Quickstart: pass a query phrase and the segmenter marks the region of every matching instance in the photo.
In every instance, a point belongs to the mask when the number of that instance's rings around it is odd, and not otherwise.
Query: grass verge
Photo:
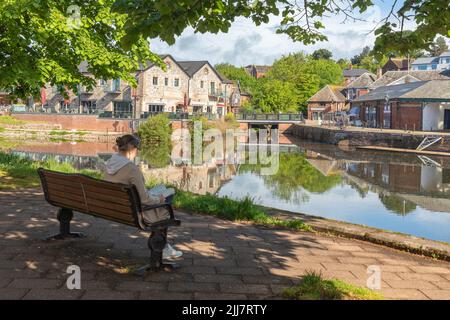
[[[36,187],[40,185],[37,169],[40,167],[51,170],[67,173],[82,173],[97,178],[101,178],[102,174],[93,170],[78,170],[69,164],[67,163],[59,163],[55,160],[52,159],[44,161],[33,161],[15,154],[8,154],[0,151],[0,189],[7,190],[15,189],[19,188]]]
[[[174,207],[194,213],[198,213],[212,215],[222,219],[234,221],[251,221],[261,225],[283,227],[297,230],[312,231],[310,226],[299,220],[283,220],[268,216],[264,209],[254,203],[253,199],[246,197],[241,200],[234,200],[227,197],[219,197],[211,194],[203,195],[198,195],[184,191],[178,190],[174,199]]]
[[[22,125],[27,123],[26,121],[20,120],[17,119],[10,116],[0,116],[0,124],[13,125]]]
[[[365,288],[352,285],[344,282],[344,281],[336,279],[323,279],[322,274],[312,271],[302,277],[299,283],[293,287],[285,289],[282,294],[286,298],[298,300],[380,300],[384,299],[382,295],[372,290]]]

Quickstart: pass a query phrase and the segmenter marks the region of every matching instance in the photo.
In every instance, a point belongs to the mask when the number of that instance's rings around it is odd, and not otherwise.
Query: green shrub
[[[158,145],[171,145],[171,137],[172,131],[169,119],[167,115],[163,114],[159,114],[151,117],[146,121],[139,126],[138,133],[141,139],[143,144],[150,147],[154,147]]]

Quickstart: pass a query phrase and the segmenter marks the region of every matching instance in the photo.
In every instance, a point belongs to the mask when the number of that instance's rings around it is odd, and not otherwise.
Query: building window
[[[418,70],[427,70],[427,66],[425,65],[420,65],[419,67],[418,65]]]
[[[101,79],[100,82],[100,86],[106,86],[107,85],[107,81],[103,79]]]
[[[112,91],[116,91],[114,92],[120,91],[120,79],[114,79],[112,83]]]
[[[150,104],[149,107],[149,113],[152,114],[156,114],[164,112],[164,105],[154,104]]]
[[[81,101],[81,104],[82,108],[81,112],[87,114],[96,114],[97,112],[97,106],[96,101],[86,100],[88,101]]]
[[[164,82],[166,87],[167,86],[169,85],[169,78],[165,78]]]
[[[432,70],[436,70],[437,69],[437,65],[435,64],[432,65]]]
[[[153,77],[153,85],[156,86],[158,85],[158,77]]]
[[[215,82],[211,82],[210,84],[210,88],[211,94],[215,95],[214,94],[216,93],[215,86]]]
[[[113,102],[114,108],[113,107],[114,113],[114,117],[117,118],[132,118],[133,114],[133,107],[131,102],[127,101],[115,101],[117,102]]]
[[[204,87],[204,81],[201,81],[200,84],[200,88],[203,89]]]
[[[176,78],[174,80],[174,87],[179,87],[179,80],[180,79]]]
[[[193,113],[195,114],[199,114],[203,113],[203,106],[193,106]]]
[[[391,106],[390,104],[386,104],[384,107],[383,124],[383,128],[391,128]]]
[[[366,118],[368,127],[377,127],[376,112],[376,107],[366,107]]]

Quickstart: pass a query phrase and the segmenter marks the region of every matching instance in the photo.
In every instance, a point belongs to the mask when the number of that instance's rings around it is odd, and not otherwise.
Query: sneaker
[[[183,252],[181,251],[175,250],[171,245],[167,243],[167,244],[163,250],[163,259],[174,258],[178,258],[182,256],[183,254]]]

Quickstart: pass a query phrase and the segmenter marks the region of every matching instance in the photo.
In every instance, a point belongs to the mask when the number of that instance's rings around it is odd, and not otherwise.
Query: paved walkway
[[[281,290],[290,285],[307,270],[321,271],[327,277],[335,277],[357,285],[365,285],[367,277],[366,271],[368,265],[380,265],[382,273],[382,294],[388,298],[413,299],[450,299],[450,263],[415,256],[364,242],[308,233],[257,227],[250,224],[228,222],[205,216],[177,213],[183,223],[182,228],[172,229],[171,238],[185,254],[180,261],[182,268],[176,272],[151,274],[143,278],[127,274],[127,268],[144,264],[148,256],[146,233],[131,228],[88,216],[78,214],[72,224],[73,230],[84,232],[88,236],[82,239],[47,242],[40,240],[50,233],[57,231],[58,226],[55,216],[55,209],[45,203],[40,192],[29,190],[17,192],[0,192],[0,299],[173,299],[255,299],[278,298]],[[74,263],[82,269],[81,290],[67,290],[66,285],[66,267]]]

